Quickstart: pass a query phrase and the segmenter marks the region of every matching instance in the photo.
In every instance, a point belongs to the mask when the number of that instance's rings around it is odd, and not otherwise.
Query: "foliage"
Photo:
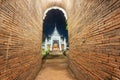
[[[42,55],[43,57],[47,55],[48,55],[48,54],[50,50],[49,48],[45,50],[42,50]]]
[[[66,30],[68,30],[68,23],[66,19]]]

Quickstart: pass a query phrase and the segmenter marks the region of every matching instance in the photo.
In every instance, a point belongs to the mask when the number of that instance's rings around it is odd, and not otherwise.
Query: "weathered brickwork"
[[[0,80],[33,80],[40,68],[41,64],[41,55],[40,51],[41,45],[41,25],[40,21],[41,17],[39,16],[35,10],[35,8],[34,4],[27,4],[29,3],[25,0],[0,0],[1,4],[0,2]]]
[[[40,49],[42,37],[42,23],[43,19],[42,19],[44,11],[48,8],[53,6],[57,6],[62,8],[66,10],[67,15],[68,19],[69,41],[70,48],[69,55],[70,66],[74,73],[78,79],[79,80],[120,80],[120,0],[0,0],[0,80],[34,80],[34,78],[38,72],[40,68],[41,64],[41,49]]]
[[[75,8],[76,8],[74,13],[75,14],[74,18],[74,20],[72,16],[69,21],[71,23],[69,26],[69,31],[70,49],[70,53],[69,58],[70,56],[70,61],[71,65],[70,66],[78,79],[81,80],[120,80],[120,0],[81,0],[81,5],[75,5],[74,9]]]

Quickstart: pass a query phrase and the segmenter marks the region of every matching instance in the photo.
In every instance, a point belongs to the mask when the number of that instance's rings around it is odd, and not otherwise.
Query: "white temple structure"
[[[66,38],[65,38],[61,35],[59,33],[56,27],[56,24],[52,34],[47,38],[46,37],[42,47],[44,48],[42,49],[46,49],[44,50],[48,49],[48,45],[50,49],[50,51],[53,51],[54,49],[53,47],[55,42],[56,44],[57,42],[58,46],[59,51],[66,50],[67,49],[67,45]],[[63,47],[64,47],[64,48],[63,49]]]

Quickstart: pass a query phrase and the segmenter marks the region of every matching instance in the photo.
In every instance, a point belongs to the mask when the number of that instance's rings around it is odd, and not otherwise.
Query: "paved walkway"
[[[42,68],[35,80],[75,80],[73,75],[69,69],[68,66],[66,58],[63,56],[55,56],[55,54],[53,58],[53,56],[50,57],[49,55],[48,59],[46,59],[45,63],[44,63]]]

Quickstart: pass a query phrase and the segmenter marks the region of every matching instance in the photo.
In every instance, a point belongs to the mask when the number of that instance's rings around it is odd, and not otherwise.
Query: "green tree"
[[[66,19],[66,30],[68,30],[68,23]]]

